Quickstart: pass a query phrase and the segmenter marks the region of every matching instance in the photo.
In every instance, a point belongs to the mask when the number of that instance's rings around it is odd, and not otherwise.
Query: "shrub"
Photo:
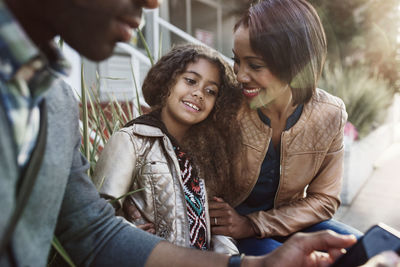
[[[324,70],[319,86],[332,94],[338,96],[344,101],[348,115],[348,119],[358,130],[360,138],[366,135],[380,124],[384,119],[388,108],[392,101],[393,91],[388,82],[384,79],[376,72],[371,73],[369,68],[363,66],[351,67],[344,67],[339,64],[331,65],[327,64]]]

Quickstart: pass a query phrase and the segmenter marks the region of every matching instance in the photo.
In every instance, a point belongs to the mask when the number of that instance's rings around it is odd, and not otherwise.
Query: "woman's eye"
[[[239,59],[235,57],[231,57],[231,59],[235,62],[233,63],[239,64]]]
[[[250,68],[254,70],[257,70],[263,67],[263,66],[255,64],[249,64]]]
[[[194,80],[190,78],[184,77],[186,78],[184,78],[186,82],[192,85],[196,84],[196,80]]]

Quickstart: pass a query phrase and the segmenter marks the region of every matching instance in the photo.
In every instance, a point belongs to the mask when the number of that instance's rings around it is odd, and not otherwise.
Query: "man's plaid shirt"
[[[53,81],[58,78],[60,73],[66,75],[69,70],[69,65],[61,55],[60,51],[51,43],[48,50],[53,54],[55,59],[50,62],[44,54],[32,43],[6,6],[2,0],[0,0],[0,97],[8,118],[13,130],[13,135],[18,151],[17,161],[19,166],[22,167],[26,164],[35,145],[39,131],[40,119],[39,105],[42,100],[45,93],[50,87]]]

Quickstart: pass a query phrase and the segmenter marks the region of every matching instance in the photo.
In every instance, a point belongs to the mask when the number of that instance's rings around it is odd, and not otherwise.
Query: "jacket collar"
[[[162,122],[161,117],[160,110],[156,110],[141,116],[127,123],[124,127],[133,126],[132,130],[137,134],[152,137],[160,137],[166,135],[170,139],[173,144],[177,145],[178,143],[176,139],[171,135],[169,133],[164,123]]]

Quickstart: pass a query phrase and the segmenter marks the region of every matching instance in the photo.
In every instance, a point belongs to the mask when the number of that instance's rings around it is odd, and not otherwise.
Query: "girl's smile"
[[[207,118],[214,107],[216,99],[218,95],[218,90],[220,83],[220,73],[218,68],[215,64],[204,58],[199,58],[196,62],[188,64],[186,69],[182,74],[178,75],[174,84],[171,89],[161,113],[162,119],[168,130],[175,138],[179,139],[191,126],[201,122]]]

